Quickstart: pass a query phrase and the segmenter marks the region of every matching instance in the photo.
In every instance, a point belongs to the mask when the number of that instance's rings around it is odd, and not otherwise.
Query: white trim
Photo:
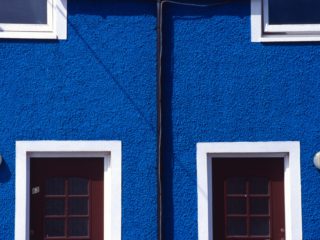
[[[67,38],[67,0],[59,0],[61,1],[56,1],[55,8],[54,13],[55,11],[55,16],[54,27],[56,35],[59,40],[66,40]]]
[[[121,160],[122,158],[121,141],[16,141],[16,179],[15,230],[15,240],[29,240],[29,195],[30,185],[29,181],[30,168],[29,170],[30,157],[104,157],[104,239],[121,240]]]
[[[12,38],[35,39],[66,39],[67,35],[67,0],[47,0],[47,24],[8,24],[0,23],[0,38]]]
[[[285,196],[285,210],[286,240],[298,240],[302,239],[302,222],[300,172],[300,142],[288,141],[286,142],[233,142],[201,143],[197,143],[197,181],[198,203],[198,240],[213,240],[212,223],[212,176],[211,178],[212,170],[211,166],[213,157],[228,157],[232,156],[243,157],[284,157],[284,174]]]
[[[282,25],[274,24],[269,24],[268,0],[251,0],[251,41],[254,42],[299,42],[320,41],[320,24],[280,24]]]
[[[262,12],[261,7],[262,9],[261,1],[263,0],[251,0],[251,41],[254,42],[261,42],[262,30]]]
[[[264,32],[267,33],[281,33],[285,32],[290,33],[296,33],[296,34],[300,32],[303,33],[310,32],[310,34],[317,35],[315,34],[320,34],[320,24],[281,24],[283,25],[275,24],[270,24],[266,22],[265,24],[264,22]]]

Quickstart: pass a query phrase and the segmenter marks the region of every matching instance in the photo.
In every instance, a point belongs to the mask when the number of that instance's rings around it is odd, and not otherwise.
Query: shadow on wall
[[[210,19],[216,16],[234,16],[240,18],[250,16],[250,0],[241,0],[236,3],[232,3],[232,1],[216,0],[216,2],[226,2],[220,5],[204,7],[174,5],[176,4],[166,3],[163,10],[164,16],[163,28],[164,36],[163,42],[164,48],[163,66],[164,72],[163,89],[164,95],[163,100],[164,110],[163,117],[164,126],[163,135],[163,151],[164,161],[163,165],[164,177],[164,217],[165,239],[171,239],[176,235],[175,226],[175,217],[178,217],[175,213],[174,198],[173,194],[174,182],[174,169],[180,168],[180,170],[189,182],[191,186],[196,186],[197,182],[195,173],[195,169],[190,170],[190,168],[185,166],[185,163],[174,157],[177,153],[174,152],[173,145],[173,114],[172,116],[173,102],[174,70],[174,57],[175,41],[174,30],[175,21],[188,20],[195,20]],[[214,4],[214,1],[198,1],[199,4],[204,3]],[[191,230],[197,232],[197,226]],[[196,141],[193,146],[196,147]]]
[[[128,16],[151,15],[156,17],[156,0],[152,1],[148,0],[94,0],[90,1],[86,0],[68,0],[68,15],[84,14],[85,15],[98,15],[106,18],[109,16]],[[201,0],[197,1],[191,0],[182,1],[190,6],[179,4],[169,3],[171,2],[163,3],[165,8],[179,9],[175,12],[170,21],[174,19],[200,19],[211,18],[214,16],[238,16],[241,18],[250,15],[250,10],[244,11],[240,12],[232,3],[237,1],[237,4],[247,4],[249,9],[250,9],[250,0]],[[195,2],[200,5],[198,7],[192,6]],[[150,6],[153,6],[153,12],[150,11]],[[221,6],[229,5],[230,6],[221,8]],[[201,3],[204,6],[200,6]]]
[[[123,0],[68,0],[68,16],[79,15],[89,15],[100,16],[104,18],[108,18],[108,16],[139,16],[143,15],[156,17],[156,3],[152,1],[135,0],[137,1]],[[124,84],[120,82],[112,71],[112,67],[105,63],[99,55],[99,52],[93,48],[91,43],[89,43],[84,34],[77,28],[76,24],[71,21],[68,21],[68,28],[72,29],[89,51],[92,57],[96,62],[99,65],[104,69],[105,73],[118,87],[138,113],[142,119],[149,127],[154,132],[156,132],[156,127],[144,113],[143,109],[139,107],[134,98],[129,92]],[[53,44],[51,45],[60,44],[60,41],[55,39],[0,39],[0,44],[7,44],[5,43],[14,44],[46,44],[44,45]],[[154,26],[154,31],[156,31],[156,26]]]
[[[164,98],[163,96],[164,111],[163,115],[164,117],[163,150],[164,162],[163,166],[164,176],[164,215],[165,239],[172,239],[178,232],[175,228],[178,224],[175,218],[180,217],[175,211],[179,206],[175,202],[177,199],[177,190],[178,173],[188,180],[188,184],[192,187],[197,185],[195,169],[188,166],[176,156],[182,155],[174,147],[178,148],[179,143],[173,141],[174,137],[173,128],[177,129],[174,122],[173,110],[174,98],[174,68],[179,68],[179,66],[175,66],[175,42],[178,40],[174,38],[177,30],[175,28],[176,21],[180,22],[194,20],[210,19],[216,16],[233,16],[240,19],[250,16],[250,0],[240,0],[235,2],[234,0],[227,0],[225,4],[214,6],[205,7],[187,6],[180,6],[173,4],[166,3],[164,11],[164,55],[163,59],[164,67],[164,81],[163,86]],[[308,42],[303,42],[299,43],[295,42],[290,43],[284,42],[278,43],[251,43],[256,46],[263,45],[264,47],[285,46],[295,47],[298,46],[312,46],[319,45],[320,43]],[[193,137],[193,147],[195,150],[198,135]],[[197,231],[197,225],[191,231]],[[197,206],[191,206],[192,210]],[[225,0],[215,0],[221,2]],[[194,149],[194,159],[196,158]],[[205,1],[197,1],[200,3]],[[188,26],[186,23],[184,26]],[[180,47],[182,45],[180,41]]]
[[[98,15],[106,18],[113,15],[116,16],[128,16],[149,15],[155,17],[156,13],[156,5],[149,1],[146,4],[146,1],[139,1],[117,0],[119,1],[111,0],[107,1],[99,0],[90,1],[86,0],[69,0],[68,14],[71,15],[83,14],[86,15]],[[106,74],[117,86],[134,108],[141,118],[154,134],[156,131],[156,127],[144,113],[143,109],[139,107],[134,98],[127,90],[125,85],[119,81],[113,73],[111,69],[102,59],[99,54],[91,45],[82,34],[79,30],[75,24],[69,21],[68,26],[72,28],[79,38],[89,51],[92,57],[104,70]],[[136,7],[138,3],[142,7]]]
[[[196,177],[192,171],[185,167],[183,163],[173,158],[173,134],[172,130],[173,126],[172,119],[173,74],[174,38],[174,20],[206,19],[210,19],[214,16],[236,16],[240,18],[247,17],[250,13],[250,7],[249,0],[236,0],[238,5],[245,4],[246,8],[241,7],[240,11],[233,4],[208,7],[202,7],[182,6],[166,3],[164,11],[164,64],[164,96],[163,100],[164,108],[164,131],[163,142],[164,170],[165,174],[164,179],[164,195],[165,199],[164,208],[165,239],[171,239],[175,235],[174,228],[174,208],[173,187],[174,165],[179,167],[190,180],[192,185],[196,185]],[[156,5],[155,1],[129,0],[68,0],[68,16],[79,15],[95,15],[107,18],[110,16],[134,16],[145,15],[156,16]],[[73,23],[69,21],[69,26],[74,30],[84,44],[89,50],[92,58],[96,60],[97,64],[101,65],[105,71],[106,75],[109,76],[128,99],[145,122],[155,132],[156,128],[144,114],[142,110],[127,90],[123,83],[119,82],[109,66],[101,59],[96,51],[90,44]],[[5,161],[0,167],[0,183],[8,182],[11,177],[11,173],[6,163]],[[56,44],[60,41],[54,40],[1,40],[1,42],[20,43],[35,43]],[[191,2],[204,3],[212,3],[215,1],[198,1],[194,0]],[[225,0],[215,0],[221,2]],[[156,25],[153,30],[156,31]]]
[[[0,166],[0,183],[5,183],[9,181],[12,175],[8,166],[5,160],[3,158],[2,164]]]
[[[156,16],[156,6],[155,1],[139,0],[129,1],[131,0],[94,0],[90,1],[86,0],[68,0],[68,15],[84,14],[87,15],[98,15],[106,18],[109,16],[130,16],[149,15]],[[150,12],[150,7],[147,6],[154,5],[154,11]],[[140,6],[136,5],[140,3]]]

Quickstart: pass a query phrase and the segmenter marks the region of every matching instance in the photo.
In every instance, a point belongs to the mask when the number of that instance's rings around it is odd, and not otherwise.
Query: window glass
[[[242,236],[247,235],[247,231],[246,218],[242,217],[228,217],[227,220],[227,235],[230,236]]]
[[[69,198],[68,203],[68,214],[71,215],[87,215],[89,210],[89,202],[88,198]]]
[[[252,177],[249,181],[250,185],[249,192],[252,194],[268,194],[269,192],[269,180],[267,178],[263,177]]]
[[[74,178],[70,178],[68,182],[68,193],[71,195],[87,195],[88,193],[88,179],[83,178],[79,178],[73,177]]]
[[[254,236],[269,236],[270,232],[270,222],[268,218],[257,218],[255,217],[250,219],[250,234]]]
[[[272,24],[315,24],[320,23],[320,0],[268,0],[269,4],[269,23]]]
[[[80,237],[80,236],[84,237],[89,235],[89,223],[87,218],[70,218],[68,222],[68,235],[71,236],[76,237]]]
[[[65,193],[65,180],[64,178],[52,177],[50,178],[48,178],[46,182],[46,194],[49,195],[64,195]]]
[[[47,0],[1,0],[0,15],[0,23],[24,24],[47,24]]]
[[[241,177],[235,177],[233,178],[229,178],[227,181],[227,193],[230,194],[242,194],[246,193],[246,183],[245,178]]]
[[[60,198],[56,199],[54,198],[50,198],[46,200],[45,214],[48,215],[64,215],[65,209],[65,202],[64,198]]]
[[[56,218],[58,219],[52,218],[54,219],[47,219],[45,220],[45,224],[44,235],[48,237],[60,237],[65,236],[65,221],[64,219]]]

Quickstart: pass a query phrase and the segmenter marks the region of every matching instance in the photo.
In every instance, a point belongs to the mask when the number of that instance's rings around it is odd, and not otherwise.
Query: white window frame
[[[29,240],[30,218],[30,158],[35,157],[47,158],[48,157],[104,157],[104,240],[110,239],[117,240],[121,240],[121,158],[121,141],[16,141],[16,162],[15,215],[15,240]]]
[[[47,24],[20,24],[0,23],[0,38],[11,38],[20,39],[18,38],[27,39],[58,39],[62,40],[67,38],[67,0],[47,0]]]
[[[286,239],[291,240],[298,239],[302,239],[302,219],[300,173],[300,143],[296,141],[289,141],[279,142],[223,142],[201,143],[197,143],[197,184],[198,206],[198,240],[213,240],[213,218],[212,214],[213,210],[212,199],[212,163],[215,157],[220,158],[236,157],[239,158],[262,158],[279,157],[284,158],[284,181],[285,215],[285,219]]]
[[[251,41],[254,42],[299,42],[316,41],[320,41],[320,23],[318,24],[269,24],[268,0],[251,0]]]

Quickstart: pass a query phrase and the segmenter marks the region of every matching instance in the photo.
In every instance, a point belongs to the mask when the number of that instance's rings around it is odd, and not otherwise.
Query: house
[[[320,5],[317,1],[285,0],[184,1],[44,0],[10,1],[0,4],[0,156],[0,240],[55,239],[144,239],[205,240],[238,239],[319,240],[320,204],[320,175],[313,163],[319,161],[316,154],[320,151],[319,105],[320,19],[318,12]]]

